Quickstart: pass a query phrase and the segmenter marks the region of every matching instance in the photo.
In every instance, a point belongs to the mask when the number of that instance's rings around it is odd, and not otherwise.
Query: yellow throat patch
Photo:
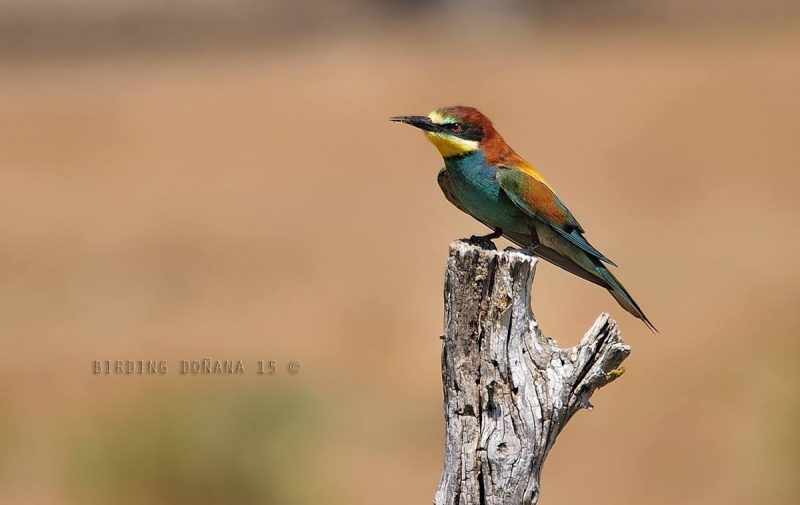
[[[480,143],[476,141],[462,139],[446,133],[430,132],[425,131],[425,136],[437,149],[443,157],[447,157],[465,154],[477,150]],[[435,110],[428,116],[434,124],[443,124],[447,122],[445,118]]]

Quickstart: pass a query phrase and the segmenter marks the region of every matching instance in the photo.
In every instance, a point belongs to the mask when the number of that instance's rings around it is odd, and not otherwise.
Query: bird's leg
[[[536,253],[536,248],[540,243],[535,227],[531,226],[529,228],[531,235],[531,242],[522,250],[534,256],[538,256]]]
[[[484,241],[496,239],[501,237],[503,233],[502,229],[499,227],[495,227],[492,233],[485,235],[481,236],[477,236],[473,235],[470,237],[470,241]]]
[[[496,247],[492,241],[494,239],[501,237],[503,233],[502,229],[499,227],[495,227],[492,233],[485,235],[481,236],[477,236],[473,235],[466,241],[473,245],[478,245],[486,249],[496,250]]]

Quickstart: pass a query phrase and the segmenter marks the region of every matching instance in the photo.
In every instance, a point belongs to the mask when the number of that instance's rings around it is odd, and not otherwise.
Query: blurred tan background
[[[394,114],[422,114],[446,104],[473,104],[488,113],[513,146],[542,169],[583,224],[592,242],[621,265],[620,276],[662,332],[653,336],[603,292],[547,264],[540,265],[534,288],[534,310],[545,331],[571,346],[602,310],[617,317],[633,350],[624,379],[597,394],[593,413],[580,413],[561,436],[544,469],[542,503],[782,505],[800,503],[799,280],[800,10],[788,2],[425,2],[198,0],[175,1],[5,0],[0,5],[0,468],[0,503],[288,504],[321,502],[354,505],[429,503],[439,478],[443,442],[439,364],[443,269],[449,241],[484,230],[445,201],[434,181],[441,159],[416,131],[386,121]],[[167,376],[93,376],[90,363],[97,359],[166,359]],[[178,359],[243,359],[246,376],[208,377],[180,375]],[[259,377],[254,363],[278,359],[278,374]],[[297,376],[283,369],[289,359],[302,362]]]

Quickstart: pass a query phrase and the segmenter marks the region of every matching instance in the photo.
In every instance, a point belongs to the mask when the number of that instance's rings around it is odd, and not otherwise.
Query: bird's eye
[[[461,133],[463,130],[463,125],[459,123],[454,123],[451,127],[451,131],[453,131],[455,133]]]

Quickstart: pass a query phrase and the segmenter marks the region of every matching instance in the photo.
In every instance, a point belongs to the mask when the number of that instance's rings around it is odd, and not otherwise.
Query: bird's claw
[[[487,235],[473,235],[464,241],[471,245],[475,245],[483,249],[491,251],[496,251],[497,247],[492,240],[498,237],[497,232],[494,232]]]
[[[532,244],[520,249],[520,251],[530,256],[532,256],[537,258],[541,257],[536,253],[536,248],[538,244]]]
[[[487,236],[481,236],[471,235],[468,239],[464,240],[467,244],[478,246],[485,250],[491,250],[496,251],[497,249],[492,239]]]
[[[497,227],[490,234],[479,236],[473,235],[465,241],[471,245],[477,245],[483,249],[496,251],[497,249],[492,240],[502,236],[503,232],[501,228]]]

